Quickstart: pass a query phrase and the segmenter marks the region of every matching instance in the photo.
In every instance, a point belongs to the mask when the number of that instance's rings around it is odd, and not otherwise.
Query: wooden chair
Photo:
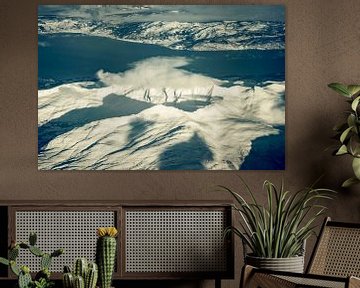
[[[282,272],[260,269],[247,265],[243,268],[240,287],[245,288],[250,288],[301,287],[355,288],[360,286],[360,224],[344,223],[331,221],[331,218],[326,218],[323,225],[305,274],[286,272]]]

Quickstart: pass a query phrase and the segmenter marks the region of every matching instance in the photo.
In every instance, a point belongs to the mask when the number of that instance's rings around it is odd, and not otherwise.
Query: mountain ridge
[[[281,50],[285,49],[285,30],[284,23],[272,21],[226,21],[204,22],[179,22],[175,21],[169,22],[164,21],[146,22],[128,22],[115,24],[102,22],[89,21],[77,18],[63,18],[54,16],[52,17],[39,17],[38,26],[38,34],[75,33],[93,36],[101,36],[119,40],[150,44],[155,44],[175,50],[204,51],[233,50]]]

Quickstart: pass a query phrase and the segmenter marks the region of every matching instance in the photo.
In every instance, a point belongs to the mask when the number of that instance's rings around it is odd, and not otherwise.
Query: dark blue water
[[[252,142],[252,148],[249,155],[245,159],[240,168],[240,170],[285,170],[285,126],[281,126],[276,128],[280,129],[279,130],[279,134],[264,137],[260,137],[256,139]]]
[[[95,80],[95,73],[101,69],[113,73],[124,72],[130,68],[131,63],[149,58],[158,56],[167,57],[186,57],[192,60],[190,64],[185,67],[188,71],[224,80],[244,80],[251,86],[268,80],[283,81],[285,73],[285,56],[283,50],[268,50],[222,51],[185,51],[173,50],[155,45],[134,43],[98,37],[79,35],[57,34],[55,35],[39,35],[38,40],[46,47],[38,46],[38,61],[39,89],[58,85],[62,83],[86,80]]]
[[[285,77],[285,56],[283,50],[276,50],[218,51],[203,52],[171,50],[160,46],[127,42],[105,38],[79,35],[56,34],[58,35],[39,35],[39,54],[38,61],[39,89],[47,88],[70,82],[90,80],[96,80],[96,72],[102,69],[108,72],[117,73],[127,71],[134,62],[157,56],[174,57],[186,57],[193,60],[183,69],[215,78],[231,82],[240,80],[245,81],[245,85],[252,86],[259,84],[264,81],[283,81]],[[39,153],[54,138],[75,128],[80,127],[92,121],[136,113],[151,106],[151,103],[134,103],[138,101],[125,98],[109,96],[101,107],[86,108],[72,111],[39,127],[38,142]],[[284,127],[278,127],[281,133],[278,135],[258,138],[252,144],[252,150],[240,168],[246,170],[276,170],[285,168],[285,138]],[[201,160],[211,160],[213,156],[206,144],[195,134],[190,140],[163,152],[160,159],[161,165],[160,169],[173,170],[185,170],[204,169]],[[201,107],[202,103],[183,103],[183,107],[176,107],[187,111],[194,111]],[[200,147],[195,152],[195,157],[183,157],[179,151],[194,151],[193,147]]]

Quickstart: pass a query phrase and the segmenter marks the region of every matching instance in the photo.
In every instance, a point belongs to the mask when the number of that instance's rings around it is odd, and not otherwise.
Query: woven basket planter
[[[303,273],[304,271],[304,256],[298,256],[286,258],[269,258],[255,257],[250,255],[246,255],[245,259],[245,263],[252,266],[259,268],[272,270],[277,271],[295,272],[299,273]]]

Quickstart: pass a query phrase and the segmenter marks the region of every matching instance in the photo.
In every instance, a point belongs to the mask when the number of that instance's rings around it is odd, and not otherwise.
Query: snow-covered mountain
[[[191,73],[180,68],[187,60],[183,58],[153,58],[136,63],[133,68],[123,73],[98,72],[98,79],[104,85],[97,87],[90,82],[64,84],[53,88],[39,91],[38,103],[39,131],[39,169],[51,170],[62,169],[114,170],[121,169],[239,169],[250,150],[252,141],[258,137],[279,134],[276,125],[284,125],[284,82],[268,82],[253,88],[246,87],[239,82],[230,87],[221,86],[222,81],[199,74]],[[149,73],[154,67],[158,69],[157,73]]]
[[[159,45],[172,49],[183,50],[210,51],[215,50],[244,50],[255,49],[259,50],[284,49],[285,30],[284,23],[271,21],[227,21],[205,22],[183,22],[169,21],[109,23],[102,21],[92,21],[87,19],[77,18],[64,18],[57,16],[49,17],[39,16],[38,23],[38,34],[66,33],[74,33],[97,36],[107,37],[120,40]]]

